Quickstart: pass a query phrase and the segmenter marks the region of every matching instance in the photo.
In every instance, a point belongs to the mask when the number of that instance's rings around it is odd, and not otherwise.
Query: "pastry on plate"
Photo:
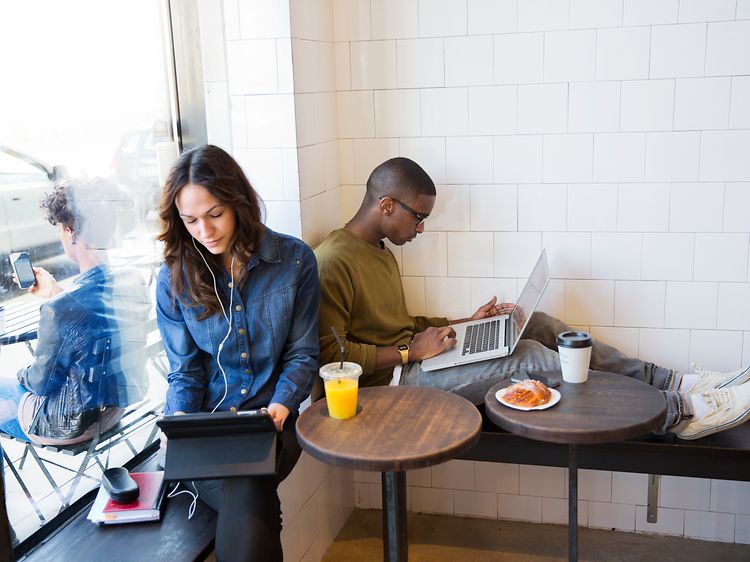
[[[503,401],[513,405],[526,408],[530,408],[546,404],[551,398],[551,393],[548,387],[536,380],[524,380],[508,387],[502,396]]]

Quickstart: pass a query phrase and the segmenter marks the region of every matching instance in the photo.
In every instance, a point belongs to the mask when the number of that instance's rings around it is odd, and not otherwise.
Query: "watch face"
[[[396,348],[400,351],[407,351],[409,348],[409,346],[405,344],[401,344]]]

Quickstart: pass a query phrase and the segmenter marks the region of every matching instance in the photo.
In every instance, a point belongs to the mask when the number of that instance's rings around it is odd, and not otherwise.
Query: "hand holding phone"
[[[16,252],[9,255],[10,262],[15,274],[16,281],[20,288],[25,289],[32,287],[36,284],[36,277],[30,259],[28,252]]]

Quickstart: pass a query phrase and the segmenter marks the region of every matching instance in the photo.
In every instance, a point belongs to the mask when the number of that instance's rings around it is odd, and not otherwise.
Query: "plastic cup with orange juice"
[[[358,380],[362,372],[361,366],[351,362],[337,362],[324,365],[320,368],[320,375],[323,379],[329,414],[332,418],[345,419],[352,417],[356,414],[358,389]]]

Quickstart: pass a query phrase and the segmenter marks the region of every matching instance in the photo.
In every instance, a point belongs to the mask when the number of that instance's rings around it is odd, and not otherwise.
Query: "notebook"
[[[103,524],[115,524],[133,522],[154,521],[160,519],[162,503],[165,495],[164,471],[153,472],[131,473],[131,477],[137,482],[139,489],[139,498],[131,503],[124,503],[116,502],[110,498],[102,485],[87,518],[93,522]]]
[[[546,253],[543,249],[519,297],[511,314],[457,324],[451,326],[456,332],[457,346],[436,356],[422,361],[421,366],[422,371],[430,371],[507,356],[513,352],[542,296],[549,282],[549,272]]]

